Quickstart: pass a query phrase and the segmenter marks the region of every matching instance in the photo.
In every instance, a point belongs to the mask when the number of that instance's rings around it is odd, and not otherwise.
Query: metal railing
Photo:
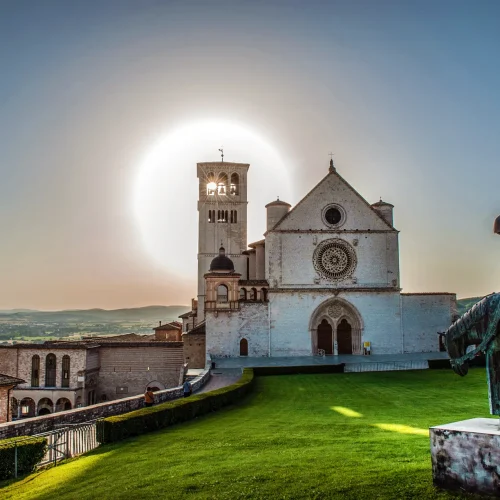
[[[57,465],[57,462],[66,459],[77,456],[92,450],[99,446],[96,436],[96,420],[88,422],[75,424],[65,424],[54,430],[29,436],[21,436],[14,439],[13,474],[14,478],[17,478],[19,474],[18,461],[18,445],[21,446],[32,438],[45,438],[47,442],[47,449],[43,458],[37,465],[37,467],[42,467],[50,464]]]
[[[98,447],[99,445],[96,438],[96,420],[94,421],[76,424],[65,424],[60,428],[44,433],[34,435],[34,437],[46,437],[48,446],[47,451],[43,459],[38,465],[40,467],[52,463],[56,465],[58,461],[80,455]]]

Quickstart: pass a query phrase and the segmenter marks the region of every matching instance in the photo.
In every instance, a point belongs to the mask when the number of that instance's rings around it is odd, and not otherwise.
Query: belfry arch
[[[318,306],[311,316],[309,327],[311,337],[312,355],[318,354],[318,349],[322,349],[327,354],[362,354],[362,334],[364,326],[362,318],[357,308],[347,301],[343,299],[335,297],[327,300]],[[332,346],[326,346],[325,343],[329,337],[324,333],[329,331],[329,327],[331,327],[332,333]]]

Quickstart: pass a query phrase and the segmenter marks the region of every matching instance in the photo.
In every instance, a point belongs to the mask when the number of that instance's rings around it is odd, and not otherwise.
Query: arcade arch
[[[313,354],[318,354],[318,350],[322,350],[327,354],[333,354],[337,355],[346,354],[362,354],[362,339],[363,323],[362,318],[358,310],[350,303],[343,299],[336,298],[329,299],[318,306],[311,316],[310,327],[312,350]]]

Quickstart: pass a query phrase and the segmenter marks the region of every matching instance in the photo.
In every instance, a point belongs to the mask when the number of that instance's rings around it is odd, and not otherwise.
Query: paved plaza
[[[446,352],[434,352],[432,353],[390,354],[368,355],[370,356],[358,355],[318,356],[276,357],[244,357],[222,358],[211,358],[216,364],[216,369],[243,368],[293,366],[335,365],[337,364],[384,363],[401,363],[424,362],[429,360],[444,359],[450,358]]]

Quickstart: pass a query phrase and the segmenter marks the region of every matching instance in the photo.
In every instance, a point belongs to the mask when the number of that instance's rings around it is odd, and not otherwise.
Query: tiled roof
[[[183,334],[183,335],[198,334],[204,334],[206,333],[205,322],[205,320],[198,325],[196,326],[191,330]]]
[[[257,247],[255,246],[264,245],[265,243],[265,239],[264,239],[248,244],[248,247],[253,248]]]
[[[160,326],[153,328],[153,330],[179,330],[181,327],[182,329],[182,324],[181,324],[177,322],[172,322],[170,323],[166,323]]]
[[[15,385],[23,383],[27,382],[26,381],[21,379],[9,376],[4,374],[0,374],[0,386],[4,386]]]
[[[41,343],[19,343],[8,345],[0,345],[0,348],[10,348],[17,349],[15,348],[36,349],[88,349],[98,347],[99,344],[89,339],[84,339],[81,341],[48,341]]]
[[[155,334],[145,335],[141,335],[134,333],[128,333],[130,334],[115,335],[96,337],[88,337],[88,340],[102,344],[102,343],[115,342],[149,342],[155,340]]]

